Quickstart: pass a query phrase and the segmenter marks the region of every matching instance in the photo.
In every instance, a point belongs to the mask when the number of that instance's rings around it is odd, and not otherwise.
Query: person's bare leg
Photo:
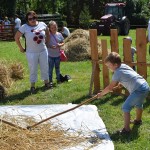
[[[125,131],[130,131],[130,112],[124,112],[124,128],[127,130]]]
[[[143,118],[142,117],[143,109],[136,108],[136,120],[139,121]]]

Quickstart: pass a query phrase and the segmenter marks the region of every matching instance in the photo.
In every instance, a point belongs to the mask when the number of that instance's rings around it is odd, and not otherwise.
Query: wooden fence
[[[1,25],[0,23],[0,40],[4,40],[9,41],[14,40],[14,25],[13,24],[7,25]]]
[[[108,51],[107,44],[107,40],[101,40],[102,50],[102,58],[100,61],[98,58],[97,38],[97,30],[95,29],[91,29],[89,30],[90,36],[91,56],[92,60],[92,71],[90,87],[89,94],[90,95],[98,93],[101,89],[105,88],[110,82],[110,73],[107,67],[105,66],[104,61],[109,52]],[[123,63],[127,64],[132,67],[132,66],[136,66],[136,71],[141,75],[147,80],[147,67],[150,66],[150,64],[146,62],[146,56],[147,52],[146,51],[147,47],[146,32],[146,28],[140,28],[136,29],[136,42],[137,58],[136,62],[132,62],[131,49],[131,43],[129,39],[123,39]],[[118,34],[116,29],[112,29],[111,31],[110,38],[111,51],[113,51],[119,53],[119,47],[118,38]],[[117,93],[123,94],[127,94],[128,92],[124,90],[118,90]],[[100,75],[102,76],[101,81],[100,79]],[[102,68],[99,67],[102,66]]]

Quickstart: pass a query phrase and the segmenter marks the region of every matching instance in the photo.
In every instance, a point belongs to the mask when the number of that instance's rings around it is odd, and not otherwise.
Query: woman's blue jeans
[[[49,68],[49,81],[52,82],[53,74],[53,70],[55,65],[56,78],[59,83],[60,79],[60,57],[52,57],[48,56]]]

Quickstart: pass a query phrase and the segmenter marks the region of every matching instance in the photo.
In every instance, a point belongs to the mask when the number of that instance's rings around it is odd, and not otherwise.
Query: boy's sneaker
[[[118,134],[125,135],[129,135],[131,131],[132,130],[127,131],[124,127],[123,129],[117,131]]]
[[[136,120],[130,121],[130,122],[135,125],[142,125],[142,120],[138,120],[134,119]]]
[[[35,87],[31,87],[30,89],[30,93],[33,94],[35,94]]]

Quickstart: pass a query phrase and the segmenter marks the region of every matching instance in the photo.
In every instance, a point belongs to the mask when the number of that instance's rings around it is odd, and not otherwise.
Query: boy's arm
[[[113,89],[117,84],[118,86],[118,82],[116,81],[112,81],[106,88],[99,93],[97,95],[98,98],[100,98],[110,92],[114,90]]]
[[[123,87],[121,83],[118,83],[114,88],[113,86],[113,91],[120,89]]]

